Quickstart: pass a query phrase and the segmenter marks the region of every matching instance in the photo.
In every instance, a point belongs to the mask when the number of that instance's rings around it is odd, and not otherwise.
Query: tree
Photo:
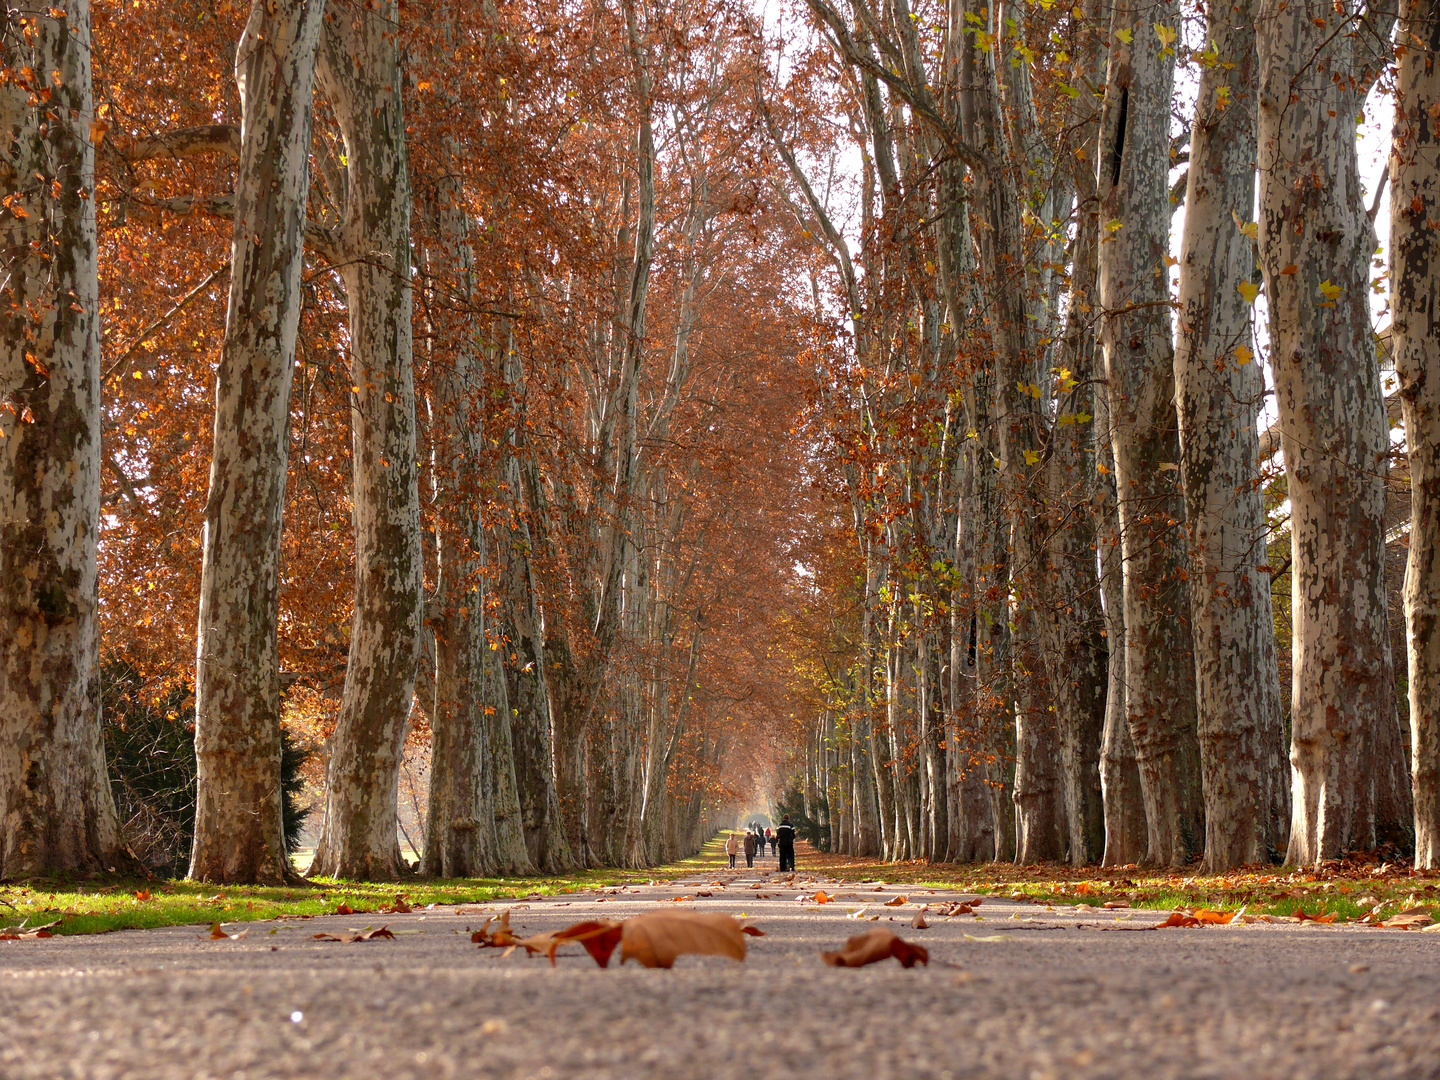
[[[1203,829],[1195,722],[1194,670],[1182,574],[1186,546],[1177,529],[1185,510],[1178,480],[1178,444],[1170,306],[1163,258],[1169,238],[1169,118],[1178,12],[1173,3],[1114,6],[1097,170],[1103,234],[1099,254],[1099,293],[1103,310],[1101,340],[1104,350],[1124,571],[1126,713],[1138,765],[1148,824],[1147,862],[1182,865],[1199,845]]]
[[[338,5],[327,14],[317,71],[344,141],[344,173],[335,172],[331,190],[346,193],[338,238],[348,305],[352,403],[356,585],[345,684],[328,766],[324,816],[311,873],[371,880],[394,878],[403,870],[396,829],[399,762],[412,703],[418,657],[422,576],[413,357],[410,219],[412,198],[407,166],[397,0],[365,7]]]
[[[300,283],[309,174],[312,82],[323,1],[294,0],[279,5],[256,2],[237,50],[236,75],[242,102],[230,287],[221,360],[215,383],[215,424],[201,574],[196,676],[197,807],[189,876],[211,882],[281,882],[293,876],[284,843],[281,791],[280,691],[277,646],[277,623],[281,525],[287,470],[290,400],[302,296]]]
[[[1352,36],[1338,31],[1357,16],[1353,5],[1261,0],[1257,13],[1258,91],[1259,248],[1269,309],[1270,349],[1291,513],[1293,653],[1294,680],[1291,712],[1292,822],[1286,862],[1311,865],[1400,836],[1412,813],[1399,741],[1385,583],[1385,477],[1390,451],[1376,346],[1368,313],[1369,261],[1376,247],[1373,228],[1361,200],[1353,123],[1374,73],[1370,26]]]
[[[0,591],[0,879],[56,872],[110,870],[125,856],[106,774],[100,727],[97,608],[97,550],[100,506],[100,338],[94,172],[96,144],[106,133],[93,108],[90,11],[87,0],[67,0],[43,11],[8,8],[0,34],[0,184],[6,192],[0,223],[5,275],[0,297]]]
[[[1258,478],[1259,449],[1256,422],[1265,386],[1252,346],[1249,300],[1256,257],[1243,225],[1254,198],[1254,31],[1250,0],[1211,6],[1190,153],[1179,283],[1180,326],[1174,364],[1188,539],[1190,610],[1206,830],[1204,848],[1207,867],[1213,872],[1266,861],[1284,840],[1286,796],[1281,745],[1279,688],[1269,574],[1265,567],[1267,525]]]
[[[1396,52],[1399,56],[1391,168],[1390,301],[1392,312],[1391,345],[1399,382],[1411,482],[1411,517],[1408,564],[1404,590],[1408,661],[1416,867],[1431,870],[1440,865],[1440,699],[1440,475],[1440,339],[1437,335],[1437,305],[1440,301],[1440,254],[1436,230],[1440,225],[1440,55],[1440,9],[1433,0],[1410,0],[1401,6]]]

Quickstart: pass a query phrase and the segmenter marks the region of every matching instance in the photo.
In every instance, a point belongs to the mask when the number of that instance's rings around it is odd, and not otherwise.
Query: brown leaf
[[[1296,921],[1301,922],[1312,921],[1312,922],[1328,924],[1334,922],[1337,915],[1333,912],[1316,915],[1310,915],[1298,909],[1294,914]]]
[[[408,903],[403,895],[395,897],[392,903],[389,907],[383,907],[377,910],[382,913],[409,913],[413,910],[412,906]]]
[[[843,949],[837,952],[821,952],[821,958],[827,965],[841,967],[858,967],[882,961],[893,956],[903,967],[910,968],[918,961],[928,966],[928,951],[924,947],[906,942],[888,928],[877,928],[852,936],[847,940]]]
[[[1432,917],[1428,909],[1423,907],[1415,907],[1396,914],[1376,924],[1381,927],[1408,929],[1422,927],[1432,922]]]
[[[137,901],[149,901],[152,897],[148,889],[140,889],[135,892],[134,896]]]
[[[765,932],[752,925],[741,925],[741,933],[753,936],[766,936]]]
[[[512,940],[510,944],[524,946],[529,954],[544,953],[555,967],[555,953],[560,946],[572,942],[582,944],[601,968],[607,967],[610,957],[621,938],[622,923],[618,920],[586,920],[561,930],[544,932],[524,939]]]
[[[918,929],[924,929],[928,928],[928,924],[925,919],[923,911],[917,911],[912,921],[912,927]]]
[[[338,904],[334,914],[341,915],[347,915],[359,913],[347,904],[342,902]]]
[[[908,897],[904,895],[899,895],[885,902],[884,906],[895,907],[901,906],[908,902]]]
[[[493,916],[487,917],[486,921],[479,931],[472,933],[471,940],[482,947],[513,947],[522,943],[511,931],[509,923],[509,908],[501,914],[495,931],[489,930],[490,924],[495,921]]]
[[[243,938],[248,935],[248,930],[241,931],[236,933],[228,933],[224,931],[220,923],[213,923],[208,934],[198,935],[196,936],[202,940],[210,939],[215,940],[223,940],[227,939],[236,940]]]
[[[1104,909],[1126,909],[1130,907],[1128,901],[1108,901],[1103,904]]]
[[[645,967],[670,968],[677,957],[686,953],[729,956],[742,962],[746,956],[745,936],[738,921],[726,914],[683,911],[650,912],[624,921],[621,943],[621,963],[632,958]]]
[[[394,939],[395,935],[384,925],[377,928],[370,928],[360,932],[341,934],[318,933],[312,936],[315,940],[330,941],[345,943],[353,943],[370,941],[382,938]]]

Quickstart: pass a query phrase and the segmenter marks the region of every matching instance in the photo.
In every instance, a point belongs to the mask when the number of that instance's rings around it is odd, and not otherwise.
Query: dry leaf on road
[[[44,939],[53,937],[52,928],[59,925],[60,919],[50,923],[34,927],[26,927],[24,923],[15,926],[0,928],[0,940]]]
[[[556,950],[562,945],[572,942],[582,944],[601,968],[607,967],[610,957],[621,938],[621,920],[588,920],[560,930],[541,933],[522,940],[514,940],[513,944],[525,947],[528,953],[544,952],[554,967]]]
[[[924,929],[928,928],[928,924],[925,920],[923,910],[917,911],[912,922],[912,927],[918,929]]]
[[[377,928],[368,928],[363,931],[336,935],[327,933],[318,933],[312,936],[316,940],[349,943],[365,942],[383,938],[388,939],[394,939],[395,935],[384,925]]]
[[[908,902],[908,897],[904,895],[899,895],[886,902],[884,906],[895,907],[901,906]]]
[[[488,916],[481,929],[472,933],[471,941],[482,947],[495,947],[512,948],[522,943],[510,929],[508,908],[501,915],[495,929],[490,929],[491,923],[496,921],[494,916]]]
[[[248,934],[248,930],[232,933],[228,933],[224,931],[220,923],[213,923],[208,934],[197,935],[197,938],[204,940],[208,939],[215,940],[237,940],[243,938]]]
[[[1155,928],[1187,927],[1195,927],[1201,925],[1200,921],[1194,917],[1186,914],[1181,909],[1172,912],[1166,920],[1159,924]]]
[[[743,962],[746,954],[745,935],[738,920],[726,914],[682,911],[648,913],[624,921],[621,942],[621,962],[632,959],[646,967],[670,968],[678,956],[684,954],[723,955]]]
[[[928,966],[928,950],[921,946],[906,942],[889,929],[877,928],[848,938],[842,950],[835,952],[821,952],[821,958],[827,965],[839,967],[858,967],[882,961],[893,956],[906,968],[913,967],[917,961]]]
[[[1422,927],[1432,922],[1432,917],[1428,909],[1421,907],[1416,907],[1408,909],[1377,923],[1378,927],[1409,929]]]

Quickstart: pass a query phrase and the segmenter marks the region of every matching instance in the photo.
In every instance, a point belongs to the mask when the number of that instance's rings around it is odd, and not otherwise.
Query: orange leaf
[[[903,895],[898,895],[891,900],[885,902],[884,906],[896,907],[901,906],[908,902],[907,896]]]
[[[814,902],[818,904],[823,904],[830,903],[833,898],[822,891],[817,891],[814,896]]]
[[[135,892],[135,899],[138,901],[148,901],[152,898],[150,892],[146,889],[140,889]]]
[[[1199,920],[1186,914],[1180,910],[1176,910],[1163,922],[1158,924],[1157,928],[1182,927],[1194,927],[1200,925]]]

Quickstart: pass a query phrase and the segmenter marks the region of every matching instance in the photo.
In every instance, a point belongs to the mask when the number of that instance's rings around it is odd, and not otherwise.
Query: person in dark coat
[[[778,836],[767,827],[766,834],[771,847],[772,856],[778,855]]]
[[[756,840],[755,833],[752,831],[746,833],[744,841],[744,850],[747,867],[753,867],[756,848]]]
[[[775,834],[780,864],[779,869],[783,872],[787,870],[792,872],[796,869],[795,864],[795,839],[796,833],[789,817],[785,815]]]

